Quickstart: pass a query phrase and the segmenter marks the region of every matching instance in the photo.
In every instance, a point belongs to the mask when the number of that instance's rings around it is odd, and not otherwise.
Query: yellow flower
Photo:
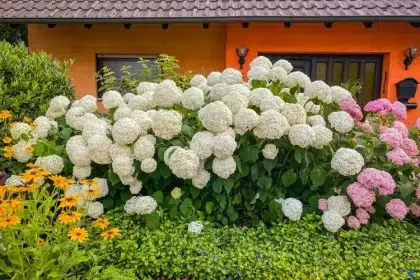
[[[65,177],[57,175],[54,175],[49,177],[53,182],[56,187],[65,190],[67,190],[74,181]]]
[[[113,228],[107,231],[102,234],[104,240],[107,240],[115,237],[120,235],[120,230],[117,228]]]
[[[38,238],[37,243],[40,247],[41,246],[45,244],[45,240],[41,238]]]
[[[11,127],[13,127],[15,124],[15,122],[10,122],[9,125]]]
[[[78,227],[71,229],[68,234],[68,236],[70,239],[70,240],[83,242],[84,241],[88,238],[88,233],[85,229]]]
[[[7,228],[20,223],[20,218],[16,216],[10,215],[5,217],[0,217],[0,228]]]
[[[110,224],[108,219],[104,218],[99,218],[94,222],[96,227],[102,230],[103,230],[108,227],[109,223]]]
[[[13,151],[13,147],[11,146],[6,146],[1,149],[5,152],[3,153],[12,153]]]
[[[28,123],[32,122],[32,119],[30,117],[26,116],[23,118],[24,122]]]
[[[68,224],[77,222],[81,217],[81,213],[74,211],[72,212],[62,212],[58,217],[58,221],[62,224]]]
[[[35,181],[41,179],[42,179],[49,174],[46,170],[40,169],[30,169],[32,170],[27,170],[23,173],[20,176],[20,178],[27,182]]]
[[[7,189],[5,186],[0,186],[0,199],[3,199],[6,193]]]
[[[101,192],[99,188],[91,188],[87,190],[86,189],[85,193],[87,197],[95,197],[99,195],[100,193]]]
[[[39,166],[41,165],[33,163],[29,163],[25,165],[27,166],[27,167],[32,169],[36,169],[41,167]]]
[[[91,179],[93,180],[87,179],[83,179],[85,180],[81,180],[80,183],[80,184],[84,185],[88,185],[94,187],[96,187],[98,184],[98,180],[96,179]]]
[[[12,158],[13,154],[9,152],[3,154],[4,158]]]
[[[70,207],[75,207],[80,200],[81,199],[79,195],[67,195],[59,199],[60,203],[59,207],[61,208]]]
[[[12,142],[14,140],[10,137],[4,137],[3,139],[3,143],[8,144]]]
[[[34,183],[30,184],[27,186],[28,191],[31,192],[35,191],[35,190],[39,189],[40,186],[38,185],[40,184]]]
[[[38,125],[34,123],[31,123],[30,126],[33,130],[34,129],[38,128]]]
[[[7,209],[11,211],[11,212],[15,212],[21,209],[22,207],[22,201],[14,199],[10,200],[5,200],[4,202],[6,210]]]
[[[2,110],[4,111],[0,111],[0,120],[1,120],[11,117],[11,115],[10,111],[6,110]]]
[[[33,147],[32,146],[29,146],[25,147],[24,151],[28,153],[32,153],[33,151]]]

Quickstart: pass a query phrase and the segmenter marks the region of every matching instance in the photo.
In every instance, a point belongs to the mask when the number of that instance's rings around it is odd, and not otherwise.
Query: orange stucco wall
[[[384,54],[384,59],[381,96],[396,100],[396,88],[395,83],[407,77],[412,77],[420,81],[420,58],[414,61],[409,70],[405,70],[402,62],[404,58],[404,50],[411,46],[420,46],[420,29],[415,29],[407,23],[374,23],[373,28],[367,29],[360,23],[334,23],[333,28],[329,29],[325,28],[323,23],[294,23],[290,29],[285,28],[282,23],[251,23],[248,29],[244,29],[241,24],[230,24],[227,29],[226,60],[226,67],[238,67],[238,58],[236,54],[236,48],[242,46],[248,47],[249,51],[243,71],[244,75],[248,70],[248,63],[257,56],[258,52],[289,53],[334,54]],[[408,123],[412,124],[420,115],[420,108],[415,110],[408,110]],[[420,89],[418,89],[416,98],[410,102],[420,103]]]
[[[181,71],[191,70],[196,73],[207,73],[223,69],[225,65],[225,44],[226,26],[221,24],[211,24],[209,29],[203,29],[201,24],[177,24],[169,25],[169,30],[163,30],[159,24],[133,24],[131,29],[124,29],[123,24],[96,24],[90,29],[85,29],[83,24],[57,24],[55,28],[48,28],[46,24],[29,24],[28,29],[29,51],[44,51],[61,60],[73,59],[74,61],[69,74],[75,86],[76,93],[78,97],[88,94],[96,94],[97,88],[95,80],[96,62],[96,54],[120,54],[143,55],[154,55],[164,53],[174,56],[180,61]]]

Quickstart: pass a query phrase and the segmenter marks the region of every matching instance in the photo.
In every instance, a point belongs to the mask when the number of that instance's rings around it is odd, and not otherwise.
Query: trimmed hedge
[[[110,218],[113,224],[122,230],[121,237],[94,249],[99,250],[107,256],[100,265],[106,267],[112,265],[119,269],[127,269],[134,270],[140,279],[178,279],[185,276],[190,279],[407,279],[420,273],[420,238],[418,229],[409,224],[394,220],[385,222],[383,225],[371,224],[358,231],[343,231],[337,234],[330,234],[325,231],[318,216],[308,215],[299,222],[287,222],[268,228],[264,227],[252,228],[212,228],[209,224],[201,234],[188,233],[186,224],[178,224],[168,221],[164,222],[159,229],[146,228],[142,217],[128,216],[119,211],[113,211]]]

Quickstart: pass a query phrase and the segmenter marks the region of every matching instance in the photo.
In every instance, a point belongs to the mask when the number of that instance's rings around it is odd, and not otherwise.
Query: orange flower
[[[4,137],[3,139],[3,143],[8,144],[12,142],[14,140],[10,137]]]
[[[0,120],[5,119],[11,117],[11,115],[10,111],[6,110],[2,110],[4,111],[0,111]]]
[[[32,146],[29,146],[25,147],[24,151],[28,153],[32,153],[33,151],[33,147]]]
[[[38,238],[37,243],[40,247],[41,246],[45,244],[45,240],[41,238]]]
[[[108,219],[104,218],[98,218],[94,223],[96,227],[102,230],[103,230],[108,227],[109,223],[110,224]]]
[[[32,119],[29,117],[26,116],[23,118],[24,122],[28,123],[32,122]]]
[[[22,201],[14,199],[10,200],[5,200],[4,202],[6,209],[11,210],[11,212],[15,212],[21,209],[22,207]]]
[[[77,222],[81,217],[81,213],[74,211],[72,212],[62,212],[58,217],[58,221],[62,224],[68,224]]]
[[[0,186],[0,199],[3,199],[6,193],[7,189],[5,186]]]
[[[29,163],[25,165],[27,166],[27,167],[32,169],[36,169],[41,167],[39,166],[41,165],[33,163]]]
[[[65,177],[57,175],[54,175],[49,177],[53,182],[55,186],[61,189],[66,190],[67,190],[74,181]]]
[[[25,171],[23,174],[21,174],[20,178],[27,182],[36,181],[40,179],[42,179],[49,174],[46,170],[40,169],[33,170],[35,169],[33,169]]]
[[[3,153],[12,153],[13,151],[13,147],[11,146],[6,146],[1,149],[5,152]]]
[[[60,203],[59,207],[61,208],[70,207],[75,207],[80,200],[81,199],[79,195],[68,195],[59,199]]]
[[[70,239],[70,240],[83,242],[84,241],[88,238],[88,232],[83,228],[77,227],[72,229],[71,229],[68,234],[68,236]]]
[[[115,237],[120,235],[120,230],[117,228],[113,228],[107,231],[102,234],[104,240],[107,240]]]
[[[86,196],[91,197],[95,197],[99,195],[101,191],[99,188],[91,188],[85,191]]]
[[[1,218],[0,216],[0,228],[7,228],[20,223],[20,218],[16,216],[11,215]]]

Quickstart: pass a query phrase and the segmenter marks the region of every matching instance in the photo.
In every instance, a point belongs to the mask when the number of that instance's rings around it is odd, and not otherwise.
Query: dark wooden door
[[[260,55],[264,55],[274,62],[280,59],[286,59],[290,61],[294,67],[294,71],[300,71],[306,74],[313,80],[322,80],[331,85],[340,85],[348,81],[360,81],[363,86],[357,97],[360,104],[365,104],[369,101],[380,97],[383,55],[330,55],[308,54],[303,55],[293,54],[284,54],[260,53]]]

